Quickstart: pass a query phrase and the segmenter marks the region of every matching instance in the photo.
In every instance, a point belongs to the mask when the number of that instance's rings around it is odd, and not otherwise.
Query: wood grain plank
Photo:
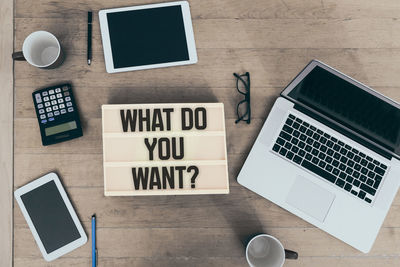
[[[13,63],[11,57],[13,50],[13,13],[14,9],[12,0],[2,0],[0,3],[0,82],[1,86],[0,109],[0,229],[1,233],[0,244],[0,266],[12,266],[13,260],[13,169],[13,101],[14,97],[13,78]]]
[[[247,263],[243,257],[219,257],[199,258],[184,256],[186,257],[153,257],[143,258],[139,257],[119,258],[112,257],[106,258],[99,256],[99,266],[115,266],[128,267],[165,266],[184,267],[191,266],[195,267],[206,266],[231,267],[236,266],[243,266]],[[78,258],[62,257],[50,265],[55,267],[58,266],[91,266],[91,258]],[[26,266],[28,263],[30,267],[43,267],[43,261],[36,258],[18,258],[15,263],[15,266]]]
[[[51,70],[40,70],[21,62],[15,62],[15,88],[25,87],[36,88],[65,81],[70,81],[78,86],[100,88],[111,88],[115,90],[109,99],[109,103],[115,99],[120,100],[125,97],[132,101],[140,92],[149,97],[146,101],[161,101],[163,97],[169,99],[177,97],[168,92],[168,88],[178,88],[182,91],[186,87],[207,88],[203,95],[207,93],[212,98],[214,88],[232,88],[234,81],[232,73],[249,71],[251,75],[252,87],[274,87],[283,88],[313,59],[318,59],[371,87],[400,87],[400,49],[224,49],[198,49],[199,63],[188,66],[113,74],[105,73],[104,59],[102,53],[93,54],[94,62],[89,68],[85,62],[86,58],[85,52],[77,55],[67,52],[66,61],[59,69]],[[150,87],[160,90],[161,98],[153,98],[145,92]],[[393,95],[398,94],[391,91]]]
[[[200,258],[185,256],[183,257],[160,257],[142,258],[138,257],[110,258],[99,257],[99,266],[133,266],[137,267],[156,266],[163,266],[186,267],[188,266],[199,267],[207,266],[212,267],[224,267],[247,266],[244,257],[214,257]],[[305,257],[300,255],[299,260],[286,260],[285,267],[304,267],[315,266],[334,267],[343,266],[361,267],[365,266],[382,267],[390,267],[397,266],[400,260],[400,257],[392,256],[388,256],[383,258],[369,257]],[[88,258],[72,258],[64,257],[51,264],[52,267],[69,265],[78,266],[89,266],[92,261]],[[39,267],[43,266],[43,260],[35,258],[18,258],[15,263],[15,266],[24,266],[28,265],[32,267]]]
[[[393,257],[389,256],[380,258],[368,257],[346,257],[338,256],[336,257],[300,257],[298,261],[294,261],[288,260],[285,263],[285,267],[304,267],[313,266],[336,267],[341,266],[345,267],[349,266],[354,267],[362,267],[366,266],[381,267],[390,267],[397,266],[400,260],[400,258],[396,256]]]
[[[400,8],[396,0],[384,0],[380,1],[368,0],[354,0],[350,1],[342,0],[309,0],[306,5],[303,0],[277,1],[253,0],[250,2],[238,0],[190,0],[191,14],[194,19],[202,18],[211,19],[231,18],[242,19],[253,18],[257,19],[261,18],[265,19],[286,18],[292,19],[305,18],[326,18],[330,19],[343,18],[399,18]],[[98,10],[108,8],[120,7],[138,5],[146,3],[156,3],[161,2],[158,0],[147,1],[139,0],[116,0],[111,2],[99,0],[91,0],[90,2],[78,0],[72,0],[65,2],[58,2],[50,0],[37,0],[34,2],[27,0],[16,0],[16,17],[19,18],[63,17],[74,18],[79,14],[87,12],[87,10],[95,8]],[[41,7],[34,12],[29,11],[37,6]]]
[[[197,49],[208,48],[299,48],[400,48],[400,38],[393,34],[400,30],[400,20],[386,19],[361,19],[300,19],[296,20],[290,19],[240,19],[205,19],[193,20],[193,27]],[[30,33],[32,28],[38,28],[52,32],[59,38],[63,47],[75,53],[79,51],[84,52],[86,48],[86,13],[83,12],[73,20],[64,17],[54,18],[15,19],[16,26],[19,30],[16,34],[16,43],[17,47],[21,45],[25,37]],[[93,30],[93,52],[102,51],[102,46],[99,23],[95,23]]]
[[[184,257],[197,257],[201,258],[216,257],[244,257],[244,243],[254,233],[254,229],[244,226],[232,229],[222,228],[177,228],[173,227],[167,228],[97,228],[97,235],[99,256],[116,258],[129,257],[173,257],[177,258]],[[287,249],[296,249],[299,255],[307,257],[348,257],[363,256],[364,254],[345,244],[341,241],[329,235],[324,234],[321,230],[314,228],[280,228],[264,227],[264,231],[279,238]],[[399,257],[400,233],[400,228],[383,228],[368,256],[375,257],[383,255]],[[15,227],[15,253],[24,257],[41,257],[40,251],[35,244],[29,229]],[[83,247],[68,254],[69,257],[86,257],[90,254],[91,244],[87,243]]]

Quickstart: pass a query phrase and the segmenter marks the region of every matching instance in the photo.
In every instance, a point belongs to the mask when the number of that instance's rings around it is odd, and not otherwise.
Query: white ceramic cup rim
[[[257,238],[262,237],[266,237],[271,239],[275,241],[280,247],[283,252],[282,263],[281,261],[280,267],[282,267],[285,261],[285,252],[284,248],[282,244],[276,237],[266,234],[260,234],[255,236],[254,236],[248,243],[246,247],[246,259],[249,265],[253,267],[252,263],[250,262],[248,254],[249,254],[249,246],[252,242],[254,240]]]
[[[52,38],[57,42],[58,53],[54,60],[51,62],[45,65],[38,65],[32,62],[31,60],[24,56],[27,62],[32,65],[39,68],[45,68],[52,65],[53,64],[57,61],[59,57],[61,52],[61,48],[60,44],[58,40],[52,33],[45,31],[37,31],[33,32],[26,37],[23,43],[22,50],[23,55],[25,50],[26,52],[27,46],[27,40],[28,40],[34,36],[32,35],[35,35],[39,33],[44,33],[51,37]]]

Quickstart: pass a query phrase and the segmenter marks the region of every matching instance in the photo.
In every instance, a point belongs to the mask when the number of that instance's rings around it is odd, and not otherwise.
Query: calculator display
[[[77,128],[77,125],[75,121],[70,121],[72,122],[69,122],[61,124],[51,127],[45,128],[45,132],[46,136],[48,136],[52,135],[66,131],[72,130]]]

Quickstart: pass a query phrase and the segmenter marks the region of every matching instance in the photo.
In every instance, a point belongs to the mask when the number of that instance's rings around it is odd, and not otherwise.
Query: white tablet
[[[81,246],[87,242],[87,237],[78,218],[58,177],[55,173],[50,173],[38,179],[37,179],[18,189],[14,193],[17,202],[20,207],[23,214],[45,260],[51,261]]]
[[[173,2],[103,10],[99,10],[99,18],[107,73],[111,73],[156,68],[192,64],[197,63],[197,56],[191,18],[189,5],[187,1]]]

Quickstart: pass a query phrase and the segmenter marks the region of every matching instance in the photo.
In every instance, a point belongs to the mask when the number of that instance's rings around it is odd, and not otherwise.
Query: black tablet
[[[99,16],[107,73],[119,72],[164,67],[189,64],[193,64],[197,62],[197,56],[194,39],[191,19],[189,5],[187,1],[167,3],[101,10]]]
[[[45,260],[50,261],[55,259],[81,246],[87,242],[87,237],[77,216],[66,194],[58,177],[55,173],[50,173],[40,178],[39,178],[16,190],[14,194],[17,202],[20,207],[23,214]]]

